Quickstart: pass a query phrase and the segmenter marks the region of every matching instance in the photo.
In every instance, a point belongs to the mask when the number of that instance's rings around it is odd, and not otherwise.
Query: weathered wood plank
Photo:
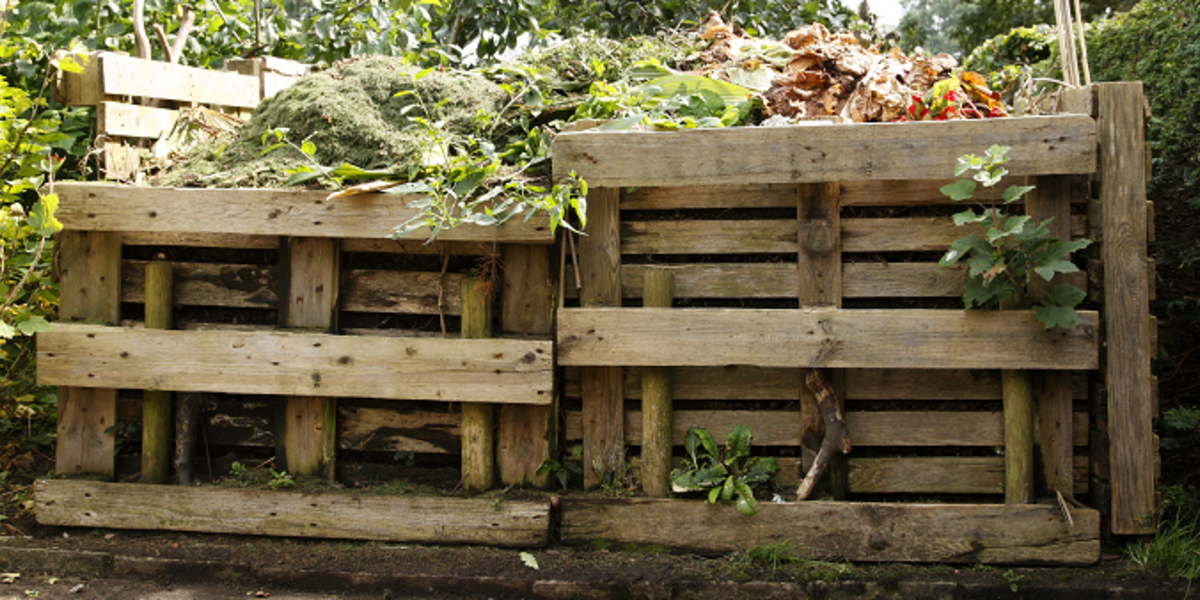
[[[813,309],[595,309],[560,309],[558,324],[558,364],[568,366],[718,366],[732,364],[779,367],[972,369],[988,368],[1089,370],[1098,367],[1097,314],[1081,310],[1082,323],[1069,330],[1046,331],[1031,311],[863,310]]]
[[[114,102],[101,102],[97,110],[97,128],[99,133],[110,136],[157,139],[173,128],[179,116],[179,111],[173,110]]]
[[[791,208],[795,205],[796,189],[795,184],[768,184],[746,185],[733,184],[720,186],[704,185],[689,185],[666,187],[640,187],[622,194],[621,210],[671,210],[729,208]]]
[[[1004,457],[914,457],[892,458],[850,458],[850,490],[855,493],[894,493],[989,494],[1003,494],[1005,470]],[[1073,460],[1072,484],[1063,490],[1072,490],[1077,494],[1087,493],[1087,457],[1081,456]]]
[[[172,264],[174,275],[174,304],[188,306],[212,306],[275,309],[278,305],[278,269],[272,265],[253,265],[176,262]],[[121,302],[145,303],[145,271],[148,261],[124,260],[122,264]]]
[[[949,400],[961,401],[1001,399],[999,372],[989,370],[847,369],[845,394],[848,400],[915,400],[926,401]],[[677,400],[794,400],[796,387],[802,383],[800,374],[796,369],[735,366],[721,367],[683,367],[674,369],[673,391]],[[581,397],[579,368],[564,368],[564,396],[574,398]],[[640,372],[636,369],[626,369],[624,385],[630,399],[640,399]],[[1086,374],[1072,373],[1072,398],[1085,400],[1088,396]]]
[[[779,504],[759,503],[759,512],[752,520],[730,515],[731,507],[699,501],[652,499],[603,499],[563,498],[562,541],[574,544],[603,539],[619,543],[657,544],[708,552],[744,551],[749,535],[755,545],[787,540],[815,550],[817,557],[865,561],[1087,565],[1100,560],[1099,513],[1089,509],[1073,509],[1074,527],[1069,526],[1055,505],[982,505],[815,502]]]
[[[461,450],[460,414],[456,413],[370,408],[340,404],[338,419],[338,443],[340,449],[363,451],[405,452],[439,454],[459,454]]]
[[[431,314],[462,315],[462,302],[461,287],[464,275],[459,273],[405,272],[378,270],[349,270],[342,277],[343,282],[341,310],[375,313]]]
[[[216,71],[120,55],[106,52],[94,55],[92,60],[98,61],[101,72],[101,83],[104,95],[115,96],[139,96],[184,102],[194,102],[225,106],[253,108],[260,102],[258,78],[231,72]]]
[[[98,231],[133,231],[188,234],[209,233],[349,238],[387,237],[400,224],[416,213],[407,206],[416,196],[393,194],[363,194],[327,201],[328,192],[313,191],[226,189],[177,189],[123,186],[76,182],[64,182],[56,185],[61,201],[57,216],[67,229]],[[543,244],[552,243],[548,218],[540,213],[523,226],[520,219],[501,227],[463,226],[443,232],[438,238],[448,241],[476,241]],[[429,232],[423,229],[411,235],[414,240]]]
[[[308,395],[448,401],[470,401],[485,398],[492,402],[547,404],[552,396],[551,342],[504,339],[456,340],[433,338],[400,338],[271,332],[206,331],[160,331],[84,325],[53,324],[51,332],[39,334],[39,382],[48,385],[88,385],[101,387],[287,395]]]
[[[279,245],[278,236],[262,235],[209,233],[123,231],[121,235],[123,245],[132,246],[173,246],[248,249],[277,249]]]
[[[329,332],[337,331],[337,316],[340,285],[340,256],[337,239],[292,237],[281,243],[282,257],[281,297],[278,314],[279,326],[287,328],[304,328]],[[277,448],[277,462],[295,475],[313,475],[332,480],[335,472],[336,446],[336,399],[316,394],[301,396],[290,396],[285,399],[279,436],[282,442]]]
[[[490,489],[495,481],[496,447],[495,407],[492,403],[476,401],[462,403],[460,408],[461,418],[460,424],[461,436],[461,478],[464,491],[468,494],[476,494]],[[461,279],[460,291],[463,301],[461,337],[466,341],[492,338],[492,302],[479,277],[472,276]]]
[[[39,480],[36,484],[36,516],[43,525],[222,533],[318,538],[335,538],[424,543],[464,543],[516,547],[541,547],[549,541],[549,507],[547,503],[402,496],[379,496],[344,494],[309,494],[255,490],[119,484],[64,480]]]
[[[588,196],[588,235],[579,238],[580,306],[621,306],[621,274],[622,230],[620,216],[620,189],[592,187]],[[619,473],[624,466],[623,421],[624,394],[621,369],[617,366],[589,366],[582,370],[582,402],[584,417],[583,461],[587,465],[600,468],[584,468],[584,487],[591,487],[597,484],[604,472]]]
[[[1004,441],[1002,413],[977,411],[883,411],[875,412],[847,411],[845,417],[854,445],[860,447],[933,447],[940,446],[1001,447]],[[682,447],[688,427],[707,428],[715,439],[723,440],[735,424],[743,424],[753,429],[755,446],[799,446],[801,442],[800,417],[798,411],[686,410],[676,410],[674,414],[673,445]],[[631,446],[640,446],[642,441],[642,414],[638,411],[625,411],[625,443]],[[572,441],[581,439],[582,433],[580,412],[566,411],[564,437]],[[1087,424],[1084,412],[1073,415],[1071,435],[1076,446],[1087,445]]]
[[[1100,199],[1103,211],[1104,313],[1107,342],[1105,383],[1108,389],[1113,503],[1112,532],[1118,534],[1154,534],[1155,492],[1152,405],[1149,388],[1151,351],[1149,324],[1146,208],[1145,142],[1142,83],[1096,83],[1095,88],[1100,151]]]
[[[553,332],[555,288],[552,273],[549,246],[507,245],[503,247],[504,280],[501,301],[501,325],[504,332],[551,337]],[[537,470],[546,458],[556,458],[558,427],[558,407],[557,399],[548,406],[500,405],[497,417],[497,468],[501,484],[545,487],[551,482],[548,475],[537,476]]]
[[[64,231],[59,234],[60,319],[64,321],[77,320],[95,320],[116,324],[120,319],[120,272],[121,240],[118,233]],[[58,392],[56,454],[56,472],[64,474],[91,473],[113,476],[114,436],[104,431],[116,423],[116,390],[90,385],[83,387],[61,387]]]
[[[1095,169],[1096,124],[1087,116],[1052,116],[987,120],[890,124],[862,124],[804,127],[740,128],[662,132],[613,132],[593,131],[563,134],[554,139],[554,177],[561,178],[574,171],[591,185],[602,187],[795,183],[849,180],[887,180],[942,179],[958,157],[968,152],[980,153],[994,143],[1013,147],[1013,160],[1007,165],[1013,175],[1088,173]]]

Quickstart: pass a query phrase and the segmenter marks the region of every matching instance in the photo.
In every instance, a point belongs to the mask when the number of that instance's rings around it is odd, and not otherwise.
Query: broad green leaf
[[[730,67],[725,71],[731,83],[759,92],[764,92],[771,88],[773,78],[777,75],[777,72],[770,68],[764,66],[760,68],[752,70],[746,70],[739,67]]]
[[[736,483],[734,477],[726,477],[722,486],[720,497],[722,503],[728,504],[733,501],[733,497],[736,491]]]
[[[972,233],[968,236],[956,239],[951,246],[939,261],[939,265],[943,266],[947,266],[955,264],[963,257],[967,255],[972,249],[977,238],[977,234]]]
[[[437,67],[429,67],[419,72],[413,76],[413,81],[419,81],[427,76],[433,72]]]
[[[689,427],[685,435],[684,445],[685,449],[692,461],[694,465],[698,463],[696,454],[699,446],[700,448],[700,438],[695,427]]]
[[[84,72],[84,67],[75,61],[72,56],[66,55],[52,62],[53,64],[63,71],[78,74]]]
[[[940,192],[955,201],[959,201],[971,199],[973,193],[977,187],[976,182],[970,179],[959,179],[954,183],[946,185],[940,188]]]
[[[733,104],[743,101],[754,94],[753,90],[734,84],[696,75],[669,75],[649,81],[644,85],[660,87],[662,91],[654,94],[646,100],[646,106],[652,107],[679,94],[686,95],[696,93],[701,90],[707,90],[720,96],[726,105]]]
[[[986,213],[977,213],[973,210],[967,210],[953,215],[952,218],[955,225],[960,226],[979,223],[983,222],[989,219],[989,215]]]
[[[50,331],[50,324],[44,317],[34,315],[18,323],[17,328],[23,335],[32,335],[39,332],[45,332]]]
[[[316,144],[310,140],[305,139],[302,143],[301,147],[301,151],[306,155],[310,157],[314,156],[317,150]]]
[[[35,203],[30,212],[28,220],[29,225],[41,236],[48,237],[62,230],[63,226],[54,216],[59,203],[58,194],[45,194]]]
[[[737,494],[738,498],[737,505],[737,509],[743,516],[754,516],[757,512],[757,502],[750,487],[744,483],[737,483]]]
[[[630,129],[646,120],[647,115],[644,113],[640,113],[609,121],[598,126],[597,130],[605,131],[626,130]]]
[[[4,339],[6,340],[15,337],[16,332],[7,322],[0,321],[0,339]]]
[[[1072,307],[1044,303],[1033,308],[1034,313],[1046,329],[1057,327],[1068,329],[1081,322],[1076,310]]]
[[[714,459],[720,455],[719,448],[707,430],[703,428],[697,428],[697,434],[702,446]]]
[[[1004,220],[1000,228],[989,228],[987,235],[987,240],[993,243],[1002,238],[1013,235],[1021,231],[1025,225],[1032,217],[1028,215],[1018,215],[1009,217]]]
[[[707,500],[710,504],[714,504],[718,502],[722,491],[722,487],[714,487],[709,491]]]
[[[1020,198],[1025,194],[1037,188],[1034,186],[1021,186],[1013,185],[1006,188],[1002,194],[1002,199],[1005,204],[1010,203]]]
[[[1050,281],[1053,277],[1055,273],[1071,273],[1079,271],[1078,267],[1069,261],[1060,259],[1044,265],[1035,266],[1034,271],[1046,281]]]
[[[749,455],[752,438],[752,432],[749,428],[742,424],[737,424],[732,429],[727,438],[725,462],[729,465],[738,458]]]
[[[1082,290],[1070,284],[1059,284],[1050,291],[1049,300],[1054,303],[1063,306],[1072,308],[1076,306],[1086,297],[1086,293]]]

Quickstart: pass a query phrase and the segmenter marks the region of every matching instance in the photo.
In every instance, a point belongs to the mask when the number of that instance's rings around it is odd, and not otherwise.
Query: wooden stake
[[[469,494],[482,492],[491,488],[494,483],[496,438],[494,408],[492,404],[479,402],[463,402],[462,407],[461,426],[462,452],[462,474],[464,490]],[[462,301],[462,324],[461,335],[463,339],[483,339],[492,337],[492,319],[491,302],[478,277],[465,277],[461,283]]]
[[[146,390],[143,395],[142,452],[141,483],[156,484],[168,483],[172,450],[172,393],[165,390]],[[149,329],[171,329],[173,325],[173,280],[172,265],[168,262],[153,262],[146,265],[145,276],[146,299],[145,304],[145,326]]]
[[[643,439],[642,444],[642,487],[648,497],[668,497],[670,490],[670,473],[671,469],[673,413],[672,375],[670,367],[642,367],[642,390]],[[646,307],[671,307],[673,300],[673,274],[669,269],[653,268],[646,272],[644,284],[643,303]]]

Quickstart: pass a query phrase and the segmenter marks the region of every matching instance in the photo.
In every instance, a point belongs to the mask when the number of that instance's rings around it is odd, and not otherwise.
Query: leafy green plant
[[[289,474],[285,471],[277,471],[274,469],[270,469],[271,477],[267,484],[271,489],[277,491],[289,488],[295,485],[295,481],[292,475]]]
[[[1025,575],[1016,572],[1010,569],[1001,573],[1001,577],[1008,586],[1011,592],[1018,593],[1025,581]]]
[[[561,489],[568,489],[570,480],[572,474],[582,476],[582,469],[579,463],[582,452],[582,446],[576,445],[569,450],[568,455],[561,463],[553,458],[545,458],[534,473],[539,477],[550,475],[559,482]]]
[[[1034,188],[1030,186],[1011,185],[997,196],[995,188],[1008,172],[1003,166],[1007,161],[1008,147],[992,145],[984,156],[966,155],[958,158],[955,175],[974,172],[972,179],[962,179],[941,188],[941,192],[955,201],[973,200],[982,210],[970,209],[953,215],[954,223],[959,226],[983,226],[984,234],[973,232],[954,241],[939,263],[944,266],[966,262],[969,276],[962,299],[967,307],[994,305],[1025,292],[1035,274],[1048,282],[1058,273],[1071,273],[1079,270],[1066,256],[1087,247],[1090,240],[1061,241],[1049,236],[1049,219],[1036,224],[1029,215],[1008,214],[1000,206],[1010,206]],[[1059,284],[1049,291],[1048,299],[1032,309],[1046,328],[1056,327],[1069,328],[1080,321],[1075,308],[1086,296],[1083,291],[1069,284]],[[989,193],[985,201],[975,200],[974,193],[980,186]]]
[[[779,469],[773,457],[751,457],[750,452],[753,434],[749,427],[738,424],[729,433],[724,450],[720,449],[706,429],[693,427],[688,429],[684,444],[687,455],[680,468],[674,469],[671,474],[672,487],[679,491],[707,492],[707,498],[710,503],[732,504],[736,498],[736,508],[742,515],[751,516],[757,513],[757,501],[754,496],[754,488],[769,481]]]

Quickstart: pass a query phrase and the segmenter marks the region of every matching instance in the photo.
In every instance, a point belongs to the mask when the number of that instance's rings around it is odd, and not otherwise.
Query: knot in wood
[[[830,251],[834,245],[835,237],[832,225],[829,219],[816,219],[806,220],[801,223],[800,239],[805,252],[812,254],[824,254]]]

